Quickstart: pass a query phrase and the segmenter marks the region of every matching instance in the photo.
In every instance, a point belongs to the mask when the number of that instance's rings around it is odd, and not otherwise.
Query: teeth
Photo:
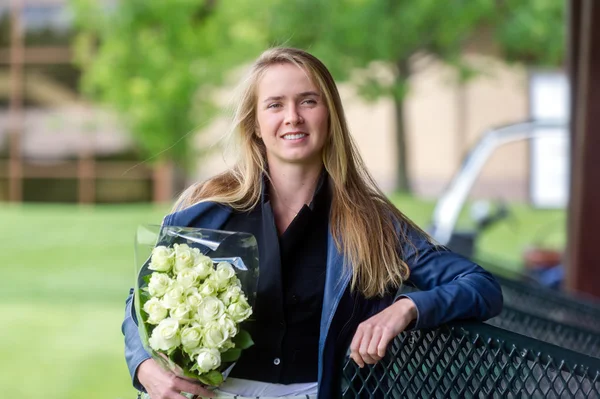
[[[293,140],[302,138],[306,136],[306,134],[300,133],[298,134],[288,134],[283,136],[284,139],[289,140]]]

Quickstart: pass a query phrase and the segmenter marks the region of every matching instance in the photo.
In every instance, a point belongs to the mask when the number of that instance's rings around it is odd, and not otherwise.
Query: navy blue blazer
[[[410,269],[409,285],[416,287],[418,291],[407,293],[392,292],[383,297],[368,299],[348,288],[352,273],[344,266],[344,256],[338,251],[330,232],[328,238],[328,247],[326,279],[320,330],[318,375],[319,399],[340,397],[340,372],[347,350],[358,324],[387,307],[400,297],[409,297],[415,304],[419,315],[412,329],[432,328],[449,321],[462,319],[486,320],[500,313],[503,301],[500,286],[487,271],[463,257],[431,243],[410,229],[408,233],[413,245],[403,244],[403,258]],[[225,205],[210,202],[204,202],[166,216],[163,225],[221,229],[233,210]],[[142,389],[135,375],[138,365],[150,357],[144,349],[139,337],[130,293],[126,303],[126,310],[122,328],[125,339],[125,356],[135,387]]]

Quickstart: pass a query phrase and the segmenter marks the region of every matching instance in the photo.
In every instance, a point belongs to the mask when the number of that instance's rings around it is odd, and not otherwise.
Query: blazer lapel
[[[196,227],[212,229],[220,229],[225,224],[232,212],[232,209],[224,205],[212,202],[203,202],[166,216],[162,225],[169,226]]]
[[[341,298],[351,278],[351,274],[349,270],[344,268],[344,256],[338,252],[335,243],[330,231],[328,237],[328,249],[326,278],[320,329],[319,350],[318,381],[321,382],[323,370],[323,353],[329,330]]]

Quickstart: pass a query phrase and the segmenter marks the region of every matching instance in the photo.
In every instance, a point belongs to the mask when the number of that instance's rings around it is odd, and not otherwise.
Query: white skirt
[[[258,396],[250,397],[230,394],[228,393],[219,392],[219,390],[213,391],[217,394],[216,398],[242,399],[316,399],[318,395],[306,395],[284,396],[273,397],[265,396]]]

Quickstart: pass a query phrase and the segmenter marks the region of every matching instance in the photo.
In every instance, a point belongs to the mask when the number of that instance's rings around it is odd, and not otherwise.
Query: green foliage
[[[116,2],[112,9],[99,0],[71,0],[77,19],[78,33],[75,48],[79,63],[84,70],[83,85],[86,93],[118,110],[123,116],[146,157],[169,158],[181,163],[191,157],[190,133],[214,116],[217,108],[215,90],[226,82],[229,72],[248,62],[269,46],[278,45],[294,46],[307,49],[323,60],[338,81],[352,81],[365,98],[373,100],[383,96],[393,97],[399,111],[407,91],[413,62],[424,54],[456,67],[459,79],[465,79],[475,73],[463,59],[464,45],[483,30],[491,31],[509,60],[546,65],[556,65],[562,60],[564,49],[564,2],[556,0],[458,0],[450,1],[428,0],[265,0],[258,2],[251,0],[132,0]],[[402,137],[404,130],[399,112],[398,136]],[[404,168],[402,158],[398,168]]]
[[[197,378],[203,383],[209,386],[218,386],[222,384],[224,380],[222,375],[221,372],[214,370],[211,371],[198,377]]]
[[[190,157],[190,139],[196,127],[208,121],[215,114],[214,89],[225,81],[227,71],[253,56],[257,52],[256,39],[261,33],[256,27],[247,25],[236,15],[244,9],[228,7],[226,3],[207,0],[181,0],[174,2],[159,0],[136,0],[120,1],[111,9],[102,8],[102,2],[90,0],[71,0],[76,14],[79,33],[75,45],[78,62],[84,70],[83,87],[86,93],[117,110],[123,117],[130,130],[135,136],[144,156],[170,158],[181,163]]]
[[[484,29],[490,29],[497,34],[493,37],[510,60],[542,65],[558,65],[564,52],[564,2],[553,0],[462,0],[442,2],[434,0],[332,0],[325,3],[305,0],[271,0],[266,19],[270,42],[307,48],[324,61],[338,80],[353,80],[355,70],[364,70],[363,79],[354,79],[365,96],[372,99],[382,96],[393,96],[400,99],[406,94],[406,82],[410,75],[409,61],[416,56],[429,55],[456,67],[462,76],[472,75],[469,66],[465,64],[462,55],[465,44]],[[370,68],[375,61],[383,65],[392,72],[393,79],[381,74],[380,69]]]
[[[471,37],[476,28],[492,20],[494,5],[488,0],[441,2],[433,0],[412,1],[408,0],[353,0],[335,0],[316,4],[305,0],[279,1],[275,0],[270,10],[269,32],[274,41],[286,37],[288,44],[310,49],[328,65],[337,80],[352,80],[354,71],[361,69],[367,73],[361,79],[355,80],[365,97],[373,99],[382,96],[392,96],[398,99],[403,98],[406,92],[406,81],[410,74],[408,63],[412,56],[426,53],[435,55],[444,60],[459,65],[460,53],[464,42]],[[386,67],[392,76],[381,75],[381,69],[370,69],[374,61]]]
[[[251,336],[248,331],[241,329],[236,336],[232,339],[236,347],[242,349],[246,349],[254,345],[254,341],[252,340]]]
[[[501,12],[497,19],[497,37],[507,59],[508,60],[543,66],[558,66],[565,59],[566,27],[565,15],[567,2],[554,0],[505,0],[500,7]]]
[[[338,81],[351,81],[363,97],[371,101],[385,96],[393,98],[397,109],[396,120],[398,143],[404,142],[403,100],[408,92],[409,81],[416,60],[432,58],[455,67],[458,81],[464,81],[478,72],[464,60],[464,49],[470,40],[485,31],[492,31],[501,48],[512,61],[557,65],[563,52],[563,2],[552,0],[509,0],[502,2],[491,0],[456,0],[452,1],[420,0],[332,0],[325,2],[302,0],[271,0],[266,19],[271,42],[307,48],[324,61]],[[397,189],[410,191],[406,169],[406,147],[398,144],[398,170]]]
[[[226,362],[234,362],[238,360],[241,355],[241,349],[236,348],[232,348],[221,354],[221,361],[225,363]]]

